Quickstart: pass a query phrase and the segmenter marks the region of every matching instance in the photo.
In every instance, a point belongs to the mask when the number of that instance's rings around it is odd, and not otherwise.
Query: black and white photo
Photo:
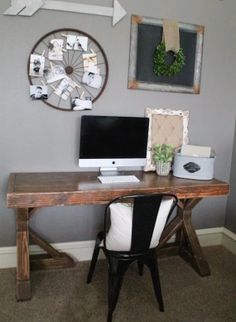
[[[62,39],[54,39],[50,40],[48,56],[49,60],[57,60],[62,61],[63,59],[63,50],[64,40]]]
[[[29,75],[32,76],[37,77],[41,77],[43,76],[43,72],[45,63],[45,57],[41,55],[33,54],[30,57],[30,62]]]
[[[67,38],[66,49],[71,50],[76,50],[87,51],[88,39],[88,37],[82,36],[71,35],[67,35]]]
[[[56,89],[55,89],[54,93],[62,98],[64,100],[68,100],[66,99],[70,96],[74,89],[77,85],[72,79],[66,76],[60,83]]]
[[[102,84],[102,79],[101,75],[98,74],[90,71],[87,71],[83,74],[82,83],[86,84],[91,87],[96,88],[100,88]]]
[[[72,97],[71,102],[71,104],[72,110],[76,111],[83,110],[91,110],[92,108],[92,102],[91,97],[88,96],[84,98],[86,99],[82,99],[79,97]]]
[[[61,65],[55,65],[51,63],[51,68],[48,68],[44,70],[44,76],[48,84],[49,84],[64,78],[66,75],[64,67]]]
[[[32,100],[43,100],[48,98],[48,90],[47,86],[39,85],[30,85],[30,96]]]

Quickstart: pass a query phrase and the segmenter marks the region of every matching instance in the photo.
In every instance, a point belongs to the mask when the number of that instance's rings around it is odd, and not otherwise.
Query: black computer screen
[[[106,116],[87,116],[83,115],[81,119],[80,153],[79,158],[84,159],[107,159],[118,158],[122,159],[129,158],[145,158],[146,156],[147,143],[149,119],[144,117],[128,117]]]

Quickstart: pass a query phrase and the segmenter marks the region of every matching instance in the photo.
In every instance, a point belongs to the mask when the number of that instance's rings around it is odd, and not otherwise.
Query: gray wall
[[[236,47],[235,34],[236,0],[219,1],[215,0],[148,0],[144,1],[130,0],[119,0],[129,14],[116,26],[112,28],[110,18],[87,15],[41,10],[31,18],[0,16],[0,30],[1,44],[0,57],[1,67],[0,88],[1,92],[0,115],[0,241],[0,246],[10,246],[15,244],[15,219],[14,210],[6,208],[5,197],[9,172],[19,171],[78,171],[77,162],[80,118],[83,112],[64,112],[53,109],[40,102],[30,102],[29,95],[27,73],[27,60],[32,47],[40,37],[52,30],[67,27],[80,29],[92,35],[103,47],[108,57],[110,72],[108,83],[104,93],[96,103],[91,114],[143,116],[145,107],[159,108],[188,109],[190,113],[189,133],[191,144],[208,145],[216,149],[217,157],[215,167],[215,176],[223,180],[229,180],[233,140],[235,113],[235,84],[236,66],[235,61]],[[148,91],[127,90],[127,83],[130,28],[130,14],[137,14],[149,17],[177,19],[175,20],[204,25],[206,29],[205,34],[201,89],[201,95],[179,94]],[[61,242],[94,239],[95,233],[101,221],[102,207],[63,207],[43,209],[32,220],[32,226],[53,242]],[[193,219],[196,228],[202,228],[223,226],[225,219],[226,197],[203,200],[195,209]],[[110,6],[112,1],[82,0],[78,2]],[[0,12],[5,11],[10,4],[10,0],[1,0],[0,5]]]

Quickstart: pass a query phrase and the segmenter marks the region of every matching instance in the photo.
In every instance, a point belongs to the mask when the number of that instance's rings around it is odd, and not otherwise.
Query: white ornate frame
[[[188,144],[188,127],[189,115],[189,111],[185,110],[181,110],[161,109],[156,109],[146,108],[145,111],[145,116],[149,118],[149,130],[148,135],[147,152],[147,156],[146,154],[147,159],[146,164],[144,168],[144,171],[154,171],[155,169],[155,163],[153,162],[152,155],[153,132],[153,118],[157,115],[163,115],[167,117],[170,116],[176,116],[181,117],[182,121],[182,129],[181,133],[176,133],[180,138],[180,145],[174,145],[176,149],[181,145],[184,144]],[[158,143],[165,143],[174,144],[171,142],[162,142],[158,141]],[[165,134],[168,136],[168,133]]]

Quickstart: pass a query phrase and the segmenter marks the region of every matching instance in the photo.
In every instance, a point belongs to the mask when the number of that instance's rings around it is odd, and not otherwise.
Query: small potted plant
[[[172,145],[168,144],[157,144],[153,146],[153,160],[155,161],[156,165],[156,171],[158,175],[162,176],[166,176],[169,174],[171,167],[171,163],[173,159],[174,153],[174,148]]]

